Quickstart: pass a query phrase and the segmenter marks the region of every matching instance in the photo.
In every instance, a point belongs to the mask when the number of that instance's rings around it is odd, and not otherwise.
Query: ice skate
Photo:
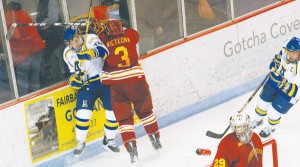
[[[275,133],[275,129],[271,129],[270,127],[267,127],[263,129],[259,134],[262,138],[266,138],[270,136],[274,131]]]
[[[77,147],[75,148],[74,153],[75,157],[78,158],[83,154],[85,147],[85,142],[80,142],[82,143],[78,143]]]
[[[160,140],[157,133],[149,135],[150,140],[154,149],[156,150],[160,150],[162,147]]]
[[[119,147],[115,144],[115,140],[113,139],[108,139],[106,138],[108,137],[104,136],[103,143],[103,148],[108,151],[111,152],[116,153],[120,152],[120,151]]]
[[[132,164],[137,163],[138,163],[138,155],[137,148],[134,143],[134,142],[131,141],[127,143],[127,145],[128,147],[131,160],[131,162]]]
[[[263,124],[263,120],[259,121],[255,120],[253,120],[250,125],[252,128],[253,129],[257,128],[258,127]]]

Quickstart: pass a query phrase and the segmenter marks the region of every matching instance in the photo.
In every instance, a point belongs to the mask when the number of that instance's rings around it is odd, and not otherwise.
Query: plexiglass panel
[[[3,47],[3,42],[0,42],[1,46],[0,47],[0,104],[8,101],[13,99],[14,97],[12,82],[12,79],[10,73],[9,63],[8,59],[7,54],[5,54]],[[2,32],[1,35],[2,36],[3,36]]]
[[[212,27],[225,22],[231,19],[230,2],[230,0],[185,0],[185,14],[186,16],[187,34],[190,35],[198,32]]]
[[[234,12],[235,17],[239,17],[246,14],[251,12],[262,8],[280,1],[281,0],[233,0]]]
[[[139,0],[135,2],[137,25],[137,29],[140,35],[140,40],[139,44],[140,54],[144,54],[148,51],[163,45],[167,44],[183,37],[181,34],[180,29],[182,22],[179,21],[179,15],[181,11],[180,1],[174,0]]]
[[[17,82],[19,97],[34,92],[58,82],[65,80],[64,67],[62,55],[64,47],[63,35],[64,27],[53,26],[52,23],[63,22],[59,5],[59,1],[55,0],[21,0],[9,1],[3,0],[5,19],[7,25],[7,29],[9,29],[13,23],[22,24],[26,24],[35,22],[48,24],[45,26],[17,26],[13,32],[12,37],[9,41],[11,50],[14,69]]]

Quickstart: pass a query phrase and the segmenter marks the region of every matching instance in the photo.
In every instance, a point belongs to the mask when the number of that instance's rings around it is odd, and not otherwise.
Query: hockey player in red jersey
[[[148,135],[155,150],[158,150],[162,148],[160,141],[160,135],[156,117],[153,112],[152,100],[148,85],[142,68],[138,62],[138,56],[136,46],[139,40],[139,36],[138,32],[130,28],[124,30],[121,22],[117,20],[111,20],[106,23],[106,33],[99,36],[108,49],[110,53],[103,68],[102,79],[103,84],[111,85],[111,102],[113,110],[119,123],[120,131],[124,145],[129,153],[131,158],[131,163],[134,163],[138,161],[138,155],[136,143],[136,136],[134,130],[134,122],[132,108],[132,104],[137,115],[142,122],[145,130]]]
[[[240,113],[236,112],[231,116],[230,121],[230,125],[233,132],[224,137],[219,144],[217,152],[213,162],[213,167],[262,167],[263,146],[260,138],[257,134],[252,131],[252,127],[250,125],[250,117],[246,114],[242,112]]]

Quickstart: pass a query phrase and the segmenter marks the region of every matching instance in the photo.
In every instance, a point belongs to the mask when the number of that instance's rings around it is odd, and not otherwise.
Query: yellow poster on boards
[[[75,129],[75,121],[77,92],[73,89],[71,87],[67,87],[52,93],[37,98],[33,100],[27,101],[24,105],[27,124],[29,147],[31,151],[31,157],[33,162],[36,162],[61,152],[75,147],[77,143],[76,144]],[[100,99],[96,100],[90,124],[89,132],[87,138],[87,142],[94,140],[104,135],[104,131],[105,113],[102,107]]]

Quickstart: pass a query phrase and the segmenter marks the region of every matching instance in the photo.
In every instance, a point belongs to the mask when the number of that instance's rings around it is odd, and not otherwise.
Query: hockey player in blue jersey
[[[254,121],[252,123],[252,127],[255,128],[263,124],[263,120],[266,115],[268,118],[268,125],[258,134],[262,137],[268,137],[275,131],[277,126],[280,122],[281,118],[281,114],[286,114],[290,109],[298,100],[300,96],[300,91],[299,87],[300,83],[300,68],[298,64],[299,60],[300,48],[300,39],[296,37],[292,37],[287,43],[281,50],[273,59],[269,67],[270,71],[269,77],[263,88],[255,111]]]
[[[85,147],[85,142],[89,127],[89,123],[96,100],[100,98],[106,111],[106,120],[104,127],[105,135],[103,141],[103,146],[107,151],[119,152],[119,147],[116,145],[114,140],[116,136],[118,125],[110,103],[110,90],[108,86],[102,85],[101,78],[102,68],[105,60],[108,55],[108,50],[105,46],[95,34],[88,34],[85,36],[81,36],[76,28],[70,27],[65,30],[64,34],[64,38],[68,45],[64,51],[64,61],[68,66],[70,71],[69,84],[73,88],[78,90],[76,108],[76,127],[75,129],[77,141],[77,146],[74,151],[74,155],[78,158],[82,154]]]

